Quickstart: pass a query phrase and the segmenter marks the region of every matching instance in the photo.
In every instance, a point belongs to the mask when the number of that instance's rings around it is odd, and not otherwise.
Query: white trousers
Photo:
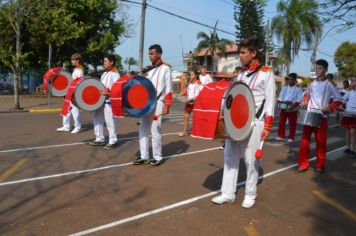
[[[264,125],[264,121],[255,121],[254,127],[252,132],[249,138],[245,140],[237,142],[238,141],[227,140],[225,141],[224,158],[224,169],[221,190],[223,196],[229,199],[235,199],[235,194],[237,185],[237,181],[239,168],[240,158],[245,158],[246,171],[245,198],[255,199],[257,195],[257,190],[258,174],[260,166],[260,161],[255,159],[255,152],[259,147],[261,143],[260,138]]]
[[[104,123],[105,121],[109,134],[109,143],[114,145],[117,141],[116,126],[116,120],[113,116],[112,111],[111,104],[105,104],[97,110],[92,112],[92,116],[94,127],[94,133],[96,138],[95,140],[100,142],[104,142],[105,141],[104,130]]]
[[[63,116],[63,127],[70,128],[70,124],[71,116],[72,114],[74,122],[74,127],[77,128],[81,129],[80,116],[80,110],[76,106],[71,103],[71,105],[70,103],[71,109],[68,110],[68,114],[65,116]]]
[[[164,107],[164,103],[162,101],[158,101],[155,110],[150,114],[142,118],[140,122],[139,132],[140,152],[142,159],[149,159],[149,136],[151,131],[152,139],[152,146],[153,158],[156,160],[162,160],[162,132],[161,127],[162,121],[162,117],[161,115]],[[156,121],[153,121],[153,115],[160,115]]]

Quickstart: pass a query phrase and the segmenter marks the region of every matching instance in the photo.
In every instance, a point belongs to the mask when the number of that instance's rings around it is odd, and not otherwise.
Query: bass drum
[[[155,108],[157,99],[156,89],[155,88],[150,80],[142,76],[135,76],[126,82],[123,88],[122,99],[123,106],[125,110],[129,116],[138,117],[142,117],[146,116],[152,112]]]
[[[239,82],[234,82],[225,92],[222,101],[220,113],[220,118],[218,124],[216,133],[215,138],[228,138],[237,141],[245,140],[251,134],[253,127],[255,116],[256,111],[254,98],[251,90],[245,83]]]
[[[94,111],[100,108],[104,103],[106,98],[103,94],[104,90],[104,86],[99,80],[91,78],[87,78],[89,79],[85,79],[78,83],[76,87],[74,92],[74,96],[72,98],[72,103],[79,108],[86,111]]]
[[[73,80],[71,74],[65,71],[61,70],[55,75],[50,78],[48,82],[49,86],[49,90],[53,96],[61,97],[65,96],[72,81]]]

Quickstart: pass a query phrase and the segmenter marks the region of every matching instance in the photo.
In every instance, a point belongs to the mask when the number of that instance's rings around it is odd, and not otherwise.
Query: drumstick
[[[261,159],[263,155],[263,151],[262,146],[263,148],[264,141],[262,141],[260,145],[259,149],[256,150],[255,157],[257,160]]]
[[[160,115],[154,115],[153,118],[154,121],[157,121],[160,116],[162,116],[162,114],[158,114]]]

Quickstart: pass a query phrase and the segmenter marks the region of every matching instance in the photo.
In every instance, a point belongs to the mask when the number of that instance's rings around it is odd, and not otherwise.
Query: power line
[[[156,7],[150,4],[146,4],[146,6],[159,11],[175,17],[191,22],[196,24],[199,25],[215,30],[223,33],[235,36],[235,33],[230,32],[225,30],[220,29],[198,21],[184,17],[172,12]],[[121,0],[122,2],[126,2],[135,4],[142,5],[142,3],[137,2],[129,0]]]

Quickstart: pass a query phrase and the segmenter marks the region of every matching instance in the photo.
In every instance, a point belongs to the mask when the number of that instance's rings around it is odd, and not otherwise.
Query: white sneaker
[[[285,139],[277,136],[275,139],[275,140],[280,141],[284,141]]]
[[[216,204],[232,203],[236,200],[234,199],[229,199],[221,195],[220,196],[214,197],[211,201]]]
[[[76,134],[80,132],[82,130],[79,128],[74,128],[71,132],[72,134]]]
[[[61,132],[69,132],[70,130],[70,128],[64,127],[60,127],[62,128],[57,128],[56,131]]]
[[[289,144],[290,143],[294,141],[293,139],[289,139],[287,140]]]
[[[251,208],[255,203],[255,199],[247,198],[245,197],[243,202],[242,205],[243,208]]]

